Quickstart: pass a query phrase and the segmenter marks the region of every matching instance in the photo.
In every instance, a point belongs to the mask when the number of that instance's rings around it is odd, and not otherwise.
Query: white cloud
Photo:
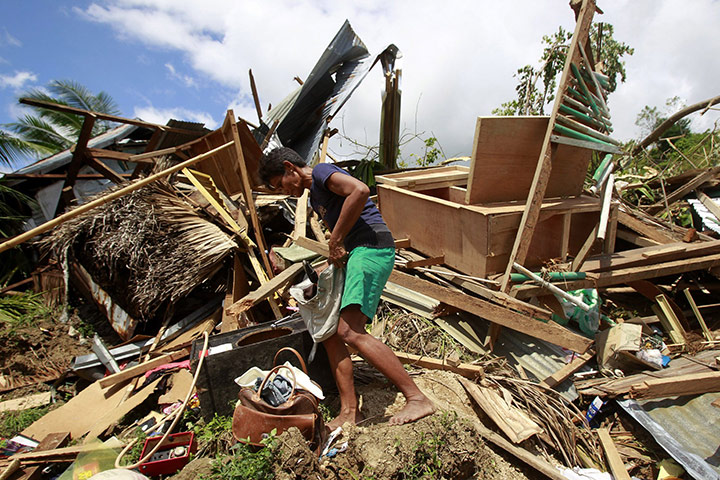
[[[277,103],[295,88],[294,75],[304,79],[346,18],[374,56],[392,42],[404,53],[397,66],[402,69],[402,128],[407,132],[433,132],[449,156],[469,155],[477,116],[490,115],[493,108],[514,97],[515,70],[524,64],[535,64],[540,57],[542,36],[556,31],[559,25],[572,32],[575,18],[567,3],[550,0],[503,2],[488,0],[457,0],[446,6],[434,0],[358,1],[280,0],[273,2],[170,0],[109,0],[92,4],[81,13],[90,20],[110,25],[121,39],[181,53],[193,72],[191,77],[212,80],[238,95],[227,103],[252,119],[256,118],[250,98],[248,71],[252,67],[263,109],[270,103]],[[714,34],[720,21],[720,11],[715,0],[696,0],[689,9],[669,0],[619,0],[601,5],[606,13],[595,18],[615,25],[615,38],[636,48],[634,56],[626,58],[628,79],[609,99],[617,137],[625,140],[639,135],[633,121],[644,105],[663,105],[666,98],[680,94],[689,104],[717,94],[716,79],[720,77],[720,63],[712,61],[707,52],[720,51],[720,36]],[[379,70],[371,72],[343,110],[345,133],[371,145],[377,143],[380,112],[380,97],[384,82]],[[710,112],[704,122],[715,121]],[[343,128],[340,117],[334,127]]]
[[[0,46],[9,46],[18,47],[22,46],[22,42],[15,37],[9,33],[5,27],[3,27],[3,31],[0,34]]]
[[[33,82],[37,81],[37,77],[34,73],[25,71],[17,71],[12,75],[0,75],[0,88],[9,88],[18,89],[23,88],[24,85],[29,82]]]
[[[197,84],[194,78],[188,75],[181,74],[177,72],[174,66],[170,63],[166,63],[165,66],[168,70],[170,74],[170,77],[181,82],[184,86],[192,88],[197,88]]]
[[[181,107],[173,108],[158,108],[151,106],[134,107],[134,116],[147,122],[165,125],[171,119],[203,123],[208,129],[215,129],[219,127],[219,123],[207,112],[192,111]]]

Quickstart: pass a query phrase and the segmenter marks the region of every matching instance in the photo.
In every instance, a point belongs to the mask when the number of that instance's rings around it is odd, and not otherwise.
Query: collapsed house
[[[615,192],[613,165],[623,154],[613,134],[603,74],[596,69],[587,35],[597,6],[593,0],[573,2],[577,23],[550,117],[478,117],[469,167],[436,167],[378,175],[377,203],[396,240],[398,259],[382,299],[430,318],[477,356],[502,355],[525,377],[521,380],[488,375],[480,365],[395,351],[403,363],[457,373],[469,399],[488,415],[502,435],[486,427],[481,436],[550,478],[565,478],[549,462],[551,450],[563,453],[552,460],[568,468],[606,464],[617,479],[629,473],[608,430],[591,431],[587,416],[571,403],[583,396],[599,396],[601,405],[614,397],[693,478],[718,478],[717,440],[675,433],[650,400],[693,394],[696,408],[716,408],[718,385],[716,334],[708,327],[689,289],[684,292],[694,320],[654,280],[720,266],[720,240],[659,220],[620,201]],[[75,148],[16,173],[42,202],[36,217],[43,225],[0,246],[1,251],[57,226],[42,242],[53,251],[75,286],[102,309],[125,345],[74,360],[75,372],[108,368],[112,374],[98,379],[72,400],[22,432],[36,440],[57,432],[70,432],[73,439],[98,437],[149,396],[148,387],[138,388],[136,377],[160,365],[189,357],[204,417],[230,413],[238,392],[227,366],[270,368],[275,351],[290,344],[306,358],[313,345],[301,320],[291,312],[286,289],[303,273],[302,260],[328,254],[325,230],[308,208],[307,192],[293,206],[285,196],[266,193],[254,176],[264,147],[280,144],[298,148],[307,160],[325,161],[330,121],[371,67],[366,50],[346,23],[303,85],[262,119],[256,129],[229,110],[221,127],[213,132],[181,122],[161,126],[115,118],[127,124],[95,139],[81,138]],[[626,285],[655,304],[653,317],[611,318],[603,314],[598,293]],[[665,203],[681,198],[718,177],[714,168],[680,179]],[[322,353],[309,365],[310,375],[324,387],[333,387]],[[563,413],[551,419],[522,408],[532,395]],[[114,405],[113,410],[78,420],[77,414],[95,402]],[[99,182],[87,175],[103,176],[102,185],[118,184],[105,191],[81,188],[81,181]],[[119,371],[112,362],[141,356],[138,366]],[[667,368],[653,356],[635,354],[652,349],[673,360]],[[593,157],[600,159],[591,188],[584,188]],[[520,444],[530,438],[543,454],[531,453]],[[77,111],[90,126],[99,113]],[[660,332],[667,342],[642,348]],[[22,454],[26,462],[47,460],[49,456]],[[56,217],[74,198],[84,202]],[[711,213],[715,207],[698,192],[698,199]],[[595,361],[598,369],[572,379]],[[623,378],[601,374],[626,370]],[[706,350],[695,356],[687,354],[697,347]]]

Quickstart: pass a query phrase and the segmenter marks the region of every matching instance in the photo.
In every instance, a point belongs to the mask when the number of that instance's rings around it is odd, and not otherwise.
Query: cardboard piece
[[[623,356],[620,352],[628,352],[633,353],[640,350],[642,326],[636,324],[622,323],[600,332],[596,335],[597,355],[598,366],[602,368],[621,368],[627,365],[627,357]]]

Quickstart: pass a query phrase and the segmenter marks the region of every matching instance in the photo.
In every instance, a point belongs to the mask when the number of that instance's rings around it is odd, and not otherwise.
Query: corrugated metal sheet
[[[59,168],[68,164],[72,159],[72,152],[68,149],[46,158],[13,172],[17,174],[40,174],[49,173]],[[91,139],[88,143],[88,148],[104,148],[112,144],[119,139],[124,138],[140,127],[133,125],[121,125]]]
[[[640,401],[628,400],[621,400],[617,402],[622,408],[651,433],[657,442],[661,446],[697,480],[720,480],[720,410],[710,404],[720,398],[720,393],[708,393],[703,395]]]
[[[503,328],[499,337],[494,346],[494,354],[505,357],[512,366],[520,364],[528,375],[538,381],[542,381],[567,364],[564,359],[573,352],[567,351],[560,347],[508,328]],[[553,388],[569,401],[573,401],[579,397],[571,378]],[[579,372],[591,370],[586,366],[581,368]]]

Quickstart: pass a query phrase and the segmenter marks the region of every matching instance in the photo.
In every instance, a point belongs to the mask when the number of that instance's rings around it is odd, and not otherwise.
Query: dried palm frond
[[[172,304],[209,279],[217,272],[227,254],[237,246],[230,237],[217,226],[198,215],[187,202],[176,196],[169,184],[157,182],[137,190],[64,223],[41,242],[64,261],[69,256],[80,261],[96,282],[133,316],[145,320],[152,317],[163,302]]]

